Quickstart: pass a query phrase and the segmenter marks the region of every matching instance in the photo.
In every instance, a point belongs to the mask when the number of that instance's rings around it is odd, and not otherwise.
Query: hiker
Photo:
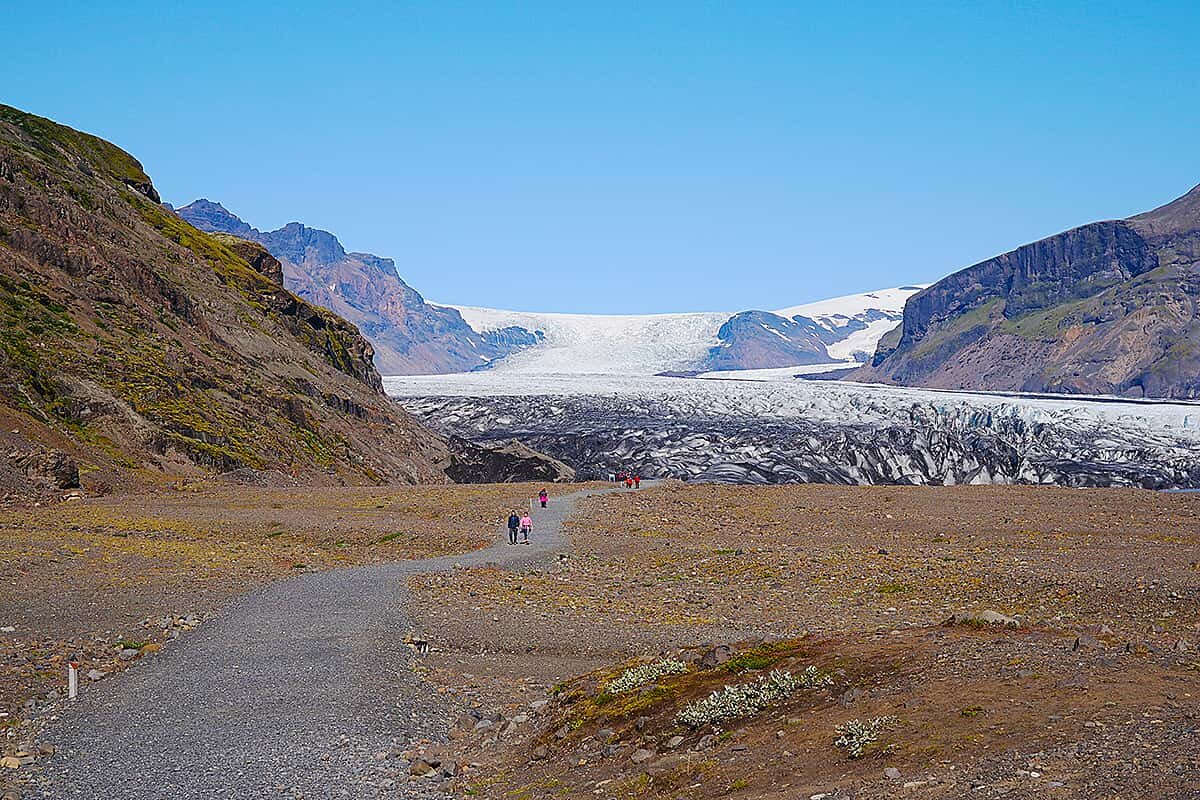
[[[633,479],[630,477],[626,477],[624,482],[627,489],[632,489],[633,485]]]
[[[511,512],[507,522],[509,534],[509,544],[513,545],[517,544],[517,537],[518,529],[521,523],[521,519],[515,510],[511,511]]]
[[[548,495],[547,490],[543,489],[539,491],[538,497],[539,501],[542,508],[546,508],[548,501]]]
[[[529,513],[527,511],[520,519],[519,521],[521,533],[523,534],[523,544],[529,544],[529,536],[532,526],[532,519]]]
[[[633,479],[635,488],[640,490],[640,484],[641,480],[640,475],[635,474]]]

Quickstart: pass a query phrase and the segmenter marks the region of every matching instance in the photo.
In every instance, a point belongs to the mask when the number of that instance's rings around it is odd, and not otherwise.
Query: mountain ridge
[[[354,323],[374,344],[378,369],[385,374],[419,374],[467,371],[508,352],[469,327],[455,310],[429,303],[400,277],[392,259],[366,253],[348,252],[334,234],[293,221],[273,231],[259,231],[218,203],[202,198],[175,210],[180,216],[202,230],[232,234],[258,242],[282,262],[285,281],[290,288],[306,300],[329,309]]]
[[[870,364],[851,374],[850,379],[942,388],[1124,395],[1188,399],[1200,396],[1200,185],[1168,204],[1128,218],[1085,224],[1023,246],[955,272],[908,299],[901,326],[881,339]]]

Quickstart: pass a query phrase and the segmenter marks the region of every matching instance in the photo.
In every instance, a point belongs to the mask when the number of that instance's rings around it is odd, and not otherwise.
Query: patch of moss
[[[0,104],[0,120],[14,125],[24,133],[33,147],[42,154],[60,162],[73,162],[79,157],[86,159],[87,163],[102,170],[110,176],[128,184],[148,186],[152,183],[140,164],[133,156],[111,143],[99,138],[6,105]]]

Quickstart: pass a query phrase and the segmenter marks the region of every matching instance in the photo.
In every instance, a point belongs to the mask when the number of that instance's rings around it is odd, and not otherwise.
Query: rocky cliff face
[[[383,374],[422,374],[469,371],[507,353],[514,345],[507,340],[490,338],[473,330],[456,310],[425,302],[421,295],[398,276],[393,260],[365,253],[347,253],[335,235],[294,222],[274,231],[259,232],[219,204],[202,199],[178,209],[178,214],[201,230],[226,233],[260,243],[282,262],[285,285],[309,302],[328,309],[355,324],[374,344],[376,365]]]
[[[1200,397],[1200,190],[1199,186],[1171,204],[1129,219],[1089,224],[1026,246],[954,273],[909,299],[899,331],[883,338],[870,364],[852,375],[856,379],[935,387],[1092,393],[1184,398]]]
[[[70,463],[77,463],[85,487],[246,468],[278,471],[321,482],[443,481],[452,456],[446,440],[420,426],[383,394],[369,345],[352,325],[284,289],[281,265],[258,244],[202,233],[160,205],[151,181],[134,158],[107,142],[5,106],[0,106],[0,414],[14,460],[34,480],[43,453],[52,456],[50,484],[70,485]]]

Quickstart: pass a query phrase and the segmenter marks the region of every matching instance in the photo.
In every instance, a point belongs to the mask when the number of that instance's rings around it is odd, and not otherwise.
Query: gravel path
[[[410,671],[411,650],[400,641],[409,627],[403,611],[404,580],[408,575],[486,564],[516,566],[542,560],[567,546],[561,527],[580,497],[611,490],[587,490],[553,499],[548,509],[536,511],[533,544],[511,547],[502,528],[493,547],[462,555],[308,574],[267,586],[230,603],[218,617],[125,672],[95,686],[83,686],[79,702],[46,732],[59,750],[48,762],[44,798],[172,798],[416,798],[440,796],[436,786],[408,786],[404,759],[386,756],[415,739],[444,737],[447,714],[446,702]]]

